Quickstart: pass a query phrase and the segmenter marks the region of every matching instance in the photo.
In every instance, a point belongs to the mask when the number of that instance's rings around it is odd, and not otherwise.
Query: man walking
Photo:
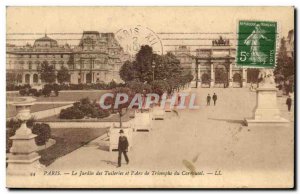
[[[207,104],[209,107],[211,98],[210,94],[208,94],[207,99]]]
[[[124,136],[124,131],[121,129],[119,133],[120,135],[118,145],[118,167],[122,167],[121,166],[122,152],[124,156],[127,163],[128,165],[129,161],[127,154],[129,144],[126,136]]]
[[[290,112],[292,103],[292,99],[291,99],[290,95],[289,95],[286,101],[286,103],[288,107],[288,111]]]
[[[215,107],[217,99],[217,95],[214,93],[213,97],[214,105]]]

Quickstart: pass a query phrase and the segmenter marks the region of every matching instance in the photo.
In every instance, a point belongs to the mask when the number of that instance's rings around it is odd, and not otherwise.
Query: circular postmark
[[[139,25],[135,25],[137,26],[132,26],[120,29],[114,34],[116,34],[116,38],[126,53],[133,55],[134,55],[139,51],[141,46],[146,45],[148,45],[152,47],[154,53],[162,55],[163,53],[163,48],[162,43],[158,35],[152,30],[146,27]]]

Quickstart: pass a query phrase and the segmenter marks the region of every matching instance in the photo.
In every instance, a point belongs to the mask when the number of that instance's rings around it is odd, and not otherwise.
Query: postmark
[[[140,47],[144,45],[148,45],[152,47],[154,53],[162,55],[163,53],[163,47],[161,39],[159,37],[154,31],[147,27],[140,25],[136,25],[134,26],[129,26],[118,30],[115,34],[118,41],[123,48],[125,52],[129,54],[134,55],[139,51]]]
[[[267,68],[274,68],[276,63],[276,49],[278,28],[277,22],[267,21],[252,21],[242,20],[238,22],[238,34],[237,47],[236,58],[237,66],[244,67]]]

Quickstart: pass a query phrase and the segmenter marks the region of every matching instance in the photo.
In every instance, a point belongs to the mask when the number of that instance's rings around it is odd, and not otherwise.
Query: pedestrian
[[[292,99],[291,99],[290,95],[289,95],[286,101],[286,103],[288,107],[288,111],[290,112],[292,103]]]
[[[211,98],[210,94],[208,94],[207,99],[207,104],[209,107]]]
[[[121,163],[122,155],[123,154],[128,165],[129,161],[128,156],[127,157],[128,148],[129,144],[127,138],[124,134],[124,131],[121,129],[119,133],[120,134],[119,138],[118,147],[118,167],[121,167]]]
[[[217,95],[214,93],[213,97],[214,105],[215,107],[217,99]]]

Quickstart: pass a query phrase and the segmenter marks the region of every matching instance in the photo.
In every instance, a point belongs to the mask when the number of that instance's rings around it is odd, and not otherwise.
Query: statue
[[[274,88],[275,86],[275,81],[274,76],[273,69],[261,69],[258,76],[258,79],[262,79],[263,80],[259,82],[259,87],[262,88]]]

